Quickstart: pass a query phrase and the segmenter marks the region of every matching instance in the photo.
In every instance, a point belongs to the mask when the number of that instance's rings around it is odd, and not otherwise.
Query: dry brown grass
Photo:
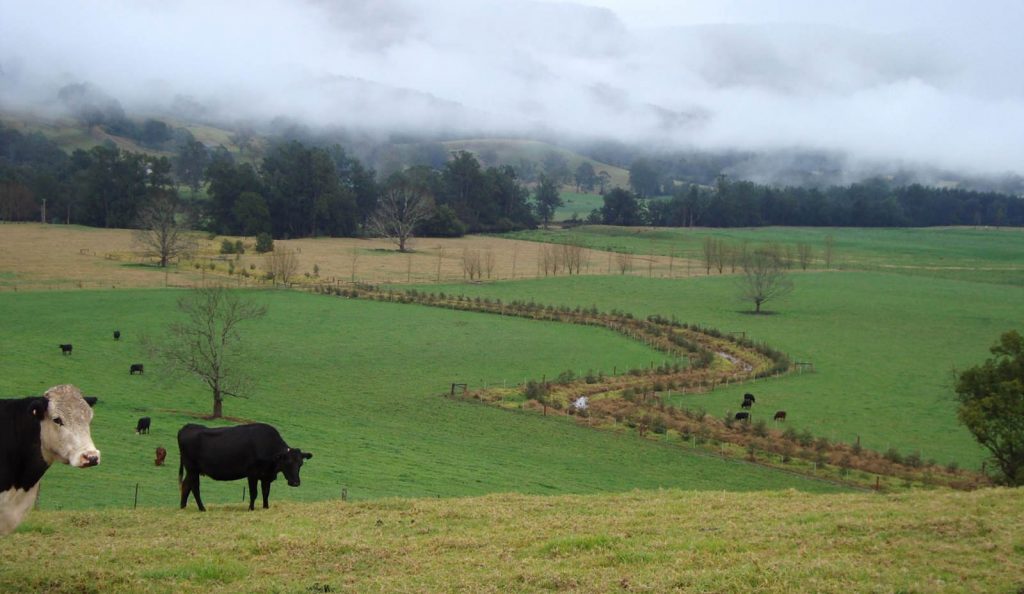
[[[218,254],[223,236],[212,240],[197,234],[200,246],[196,259],[172,267],[166,274],[140,255],[130,230],[35,224],[0,224],[0,290],[133,287],[192,286],[212,275],[248,284],[263,276],[266,258],[254,252],[254,238],[242,238],[248,252],[238,257]],[[481,236],[452,239],[414,238],[411,253],[400,253],[385,239],[324,238],[275,241],[277,245],[296,251],[299,261],[299,283],[318,275],[319,282],[414,283],[455,282],[466,280],[464,257],[476,255],[491,263],[483,272],[482,281],[545,277],[544,250],[548,244]],[[632,275],[676,278],[699,273],[699,264],[661,256],[633,256]],[[580,274],[620,274],[616,253],[583,249],[579,265]],[[248,277],[229,276],[229,261],[237,273],[245,270]],[[558,275],[565,275],[565,267],[560,265]]]

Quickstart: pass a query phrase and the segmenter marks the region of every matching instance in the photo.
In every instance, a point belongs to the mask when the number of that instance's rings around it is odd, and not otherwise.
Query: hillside
[[[374,502],[271,503],[271,509],[247,512],[241,503],[213,506],[205,514],[173,508],[79,512],[34,511],[18,532],[0,541],[0,590],[12,592],[477,592],[819,592],[1015,592],[1024,587],[1024,501],[1019,490],[990,489],[970,493],[924,492],[895,496],[861,495],[820,496],[790,491],[747,493],[648,491],[609,495],[543,497],[499,494],[476,498],[383,500]]]

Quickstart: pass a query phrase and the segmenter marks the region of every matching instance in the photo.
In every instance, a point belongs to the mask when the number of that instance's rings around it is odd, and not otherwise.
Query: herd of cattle
[[[79,388],[66,384],[50,388],[41,396],[0,400],[0,536],[13,532],[32,508],[38,495],[40,480],[54,461],[81,468],[100,464],[100,454],[91,437],[91,423],[97,398],[84,396]],[[312,454],[288,446],[274,427],[258,423],[223,428],[209,428],[194,424],[185,424],[177,434],[180,455],[179,476],[181,507],[185,509],[190,493],[201,511],[206,511],[200,496],[199,477],[205,475],[215,480],[235,480],[247,478],[249,482],[250,510],[254,509],[257,481],[262,485],[263,508],[268,508],[270,485],[281,472],[291,487],[300,485],[299,469]],[[157,448],[157,464],[161,466],[167,450]],[[145,433],[149,428],[149,418],[142,418],[139,424],[140,434],[145,420]]]
[[[738,412],[734,415],[733,419],[750,422],[751,418],[751,414],[750,411],[756,402],[756,397],[750,393],[745,393],[741,406],[745,411]],[[786,411],[780,410],[775,412],[773,419],[773,421],[786,421]]]
[[[37,500],[40,480],[51,464],[58,462],[81,468],[100,464],[100,453],[92,441],[90,427],[97,398],[84,396],[76,386],[66,384],[50,388],[41,396],[0,400],[0,536],[8,534],[16,529]],[[178,430],[180,506],[184,510],[191,495],[200,511],[206,511],[200,493],[200,476],[204,475],[218,481],[248,480],[249,509],[254,510],[258,483],[261,488],[263,508],[267,508],[271,483],[282,473],[289,486],[298,487],[300,483],[299,470],[312,454],[288,446],[275,427],[261,423],[215,428],[188,423]],[[750,420],[750,411],[756,401],[754,394],[746,393],[741,407],[746,410],[735,414],[735,420]],[[141,417],[135,431],[140,434],[150,433],[151,417]],[[166,449],[157,447],[156,465],[163,465]],[[130,364],[130,374],[143,373],[143,364]],[[62,354],[71,355],[74,347],[70,344],[60,344]],[[787,412],[779,410],[774,415],[774,421],[785,421]],[[121,333],[115,329],[113,337],[119,341]]]

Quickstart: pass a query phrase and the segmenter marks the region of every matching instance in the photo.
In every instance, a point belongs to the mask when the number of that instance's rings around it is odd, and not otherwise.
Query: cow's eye
[[[64,422],[63,421],[60,417],[57,417],[53,419],[53,421],[54,423],[60,426],[64,426]]]

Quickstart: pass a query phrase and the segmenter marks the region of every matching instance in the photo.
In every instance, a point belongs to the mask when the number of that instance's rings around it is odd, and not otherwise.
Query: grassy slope
[[[967,493],[937,492],[890,496],[864,494],[821,496],[788,491],[769,493],[696,493],[667,490],[596,496],[533,497],[501,495],[453,500],[389,500],[355,503],[275,504],[269,511],[245,512],[239,504],[215,507],[205,514],[160,509],[77,512],[33,512],[18,532],[0,541],[0,590],[14,592],[444,592],[533,592],[537,591],[622,592],[710,591],[719,592],[1012,592],[1024,587],[1024,524],[1022,492],[996,489]]]
[[[344,486],[355,499],[391,496],[460,496],[509,491],[528,493],[580,493],[666,487],[743,490],[797,487],[812,490],[834,490],[831,486],[745,465],[693,456],[677,447],[581,428],[566,420],[512,412],[440,398],[451,382],[518,383],[526,377],[554,376],[562,370],[640,366],[662,356],[608,331],[420,307],[345,300],[292,292],[257,293],[269,306],[269,316],[246,329],[257,389],[250,400],[228,399],[224,414],[276,424],[289,444],[314,452],[299,490],[277,483],[273,500],[337,498]],[[9,396],[37,393],[56,383],[74,383],[102,399],[94,423],[94,438],[103,453],[103,464],[93,469],[52,468],[42,487],[41,507],[122,507],[133,504],[135,482],[141,483],[140,503],[173,508],[176,502],[177,428],[193,419],[176,411],[210,412],[209,394],[195,380],[171,378],[158,362],[146,358],[138,339],[144,334],[158,336],[174,313],[175,291],[105,291],[0,294],[5,323],[0,339],[0,393]],[[204,497],[213,503],[239,500],[243,483],[203,482]],[[132,431],[139,416],[153,417],[152,435],[136,436]],[[168,466],[157,469],[151,464],[157,444],[169,449]],[[129,377],[128,365],[144,361],[147,374]],[[62,357],[56,345],[66,342],[76,345],[73,357]],[[114,327],[124,333],[120,343],[110,337]]]
[[[744,312],[750,306],[736,301],[734,280],[729,277],[703,277],[687,280],[648,279],[640,277],[576,277],[474,286],[447,286],[439,290],[491,297],[624,310],[643,316],[656,313],[713,326],[726,331],[743,331],[791,354],[796,359],[813,361],[818,372],[716,391],[710,395],[685,397],[684,405],[704,408],[716,416],[737,408],[742,392],[752,390],[760,397],[754,414],[769,415],[779,408],[789,411],[788,424],[849,443],[859,434],[865,446],[882,450],[892,446],[906,453],[919,450],[924,458],[976,466],[984,456],[955,418],[951,370],[975,364],[988,356],[987,350],[1002,331],[1020,326],[1023,289],[968,282],[869,272],[850,273],[809,273],[794,275],[796,289],[786,301],[768,304],[776,315],[752,316]]]

